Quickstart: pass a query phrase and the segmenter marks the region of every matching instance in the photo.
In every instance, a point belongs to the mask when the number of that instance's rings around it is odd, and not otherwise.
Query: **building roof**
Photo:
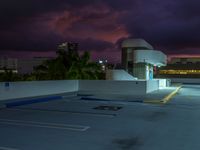
[[[122,48],[129,48],[127,47],[131,48],[129,47],[134,48],[143,48],[150,49],[154,49],[149,43],[142,39],[127,39],[123,41],[122,44]]]

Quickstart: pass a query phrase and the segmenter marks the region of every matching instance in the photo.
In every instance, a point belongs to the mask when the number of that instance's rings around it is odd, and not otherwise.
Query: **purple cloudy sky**
[[[120,43],[123,39],[128,37],[137,38],[142,38],[152,44],[156,49],[160,49],[167,54],[200,54],[200,0],[114,0],[1,0],[0,5],[0,56],[16,57],[49,56],[53,56],[58,44],[67,41],[78,42],[80,46],[80,50],[88,50],[92,52],[94,58],[103,57],[115,61],[120,60],[120,51],[119,47]]]

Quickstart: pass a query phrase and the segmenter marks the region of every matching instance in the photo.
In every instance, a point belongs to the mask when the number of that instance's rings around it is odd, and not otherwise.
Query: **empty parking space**
[[[104,117],[116,117],[118,112],[114,111],[101,110],[95,109],[93,109],[102,105],[117,107],[121,107],[121,104],[101,103],[102,102],[88,102],[80,100],[77,98],[72,101],[68,99],[63,99],[63,100],[47,102],[30,104],[28,105],[17,106],[9,110],[21,111],[25,111],[50,112],[64,113],[70,115],[70,114],[77,115],[85,116]]]

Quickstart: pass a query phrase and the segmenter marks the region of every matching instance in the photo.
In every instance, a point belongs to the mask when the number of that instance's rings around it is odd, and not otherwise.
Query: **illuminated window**
[[[161,70],[160,69],[159,74],[200,74],[200,70]]]

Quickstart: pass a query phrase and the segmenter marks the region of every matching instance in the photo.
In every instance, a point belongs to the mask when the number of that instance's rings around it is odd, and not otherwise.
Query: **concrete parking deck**
[[[199,118],[200,110],[199,92],[200,86],[196,85],[183,85],[179,92],[165,105],[154,105],[146,103],[140,103],[132,101],[127,102],[115,101],[89,101],[80,99],[81,96],[74,96],[52,101],[29,104],[10,108],[4,108],[0,110],[0,131],[1,135],[0,140],[0,150],[67,150],[79,150],[83,149],[90,150],[133,150],[167,150],[171,149],[176,150],[194,150],[199,149],[200,145],[199,141],[200,135],[200,122]],[[117,110],[103,109],[93,109],[101,105],[121,107],[122,108]]]

